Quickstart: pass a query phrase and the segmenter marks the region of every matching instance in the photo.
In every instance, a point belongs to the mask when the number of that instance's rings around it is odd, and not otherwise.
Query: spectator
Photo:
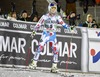
[[[4,15],[3,13],[2,15],[2,9],[0,7],[0,18],[5,18]]]
[[[16,21],[17,20],[17,16],[16,12],[11,12],[11,13],[7,18],[7,19]]]
[[[92,26],[92,28],[99,28],[99,27],[95,19],[93,19],[93,23],[94,23]]]
[[[88,14],[87,17],[86,21],[83,23],[83,27],[85,27],[92,28],[94,24],[93,22],[93,18],[91,14]]]
[[[69,16],[69,25],[72,26],[76,26],[76,22],[75,24],[76,18],[76,13],[75,12],[71,12]]]
[[[33,22],[38,22],[38,15],[34,15],[32,14],[30,18],[30,21]]]
[[[20,16],[19,20],[24,21],[29,21],[29,19],[28,14],[26,10],[23,10],[21,14],[21,18]]]

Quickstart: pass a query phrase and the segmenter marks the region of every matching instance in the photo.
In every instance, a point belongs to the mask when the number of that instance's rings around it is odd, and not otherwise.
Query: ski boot
[[[29,66],[30,69],[36,69],[37,65],[37,61],[33,60],[31,64]]]
[[[58,73],[59,71],[57,67],[57,63],[53,63],[52,65],[51,72],[54,73]]]

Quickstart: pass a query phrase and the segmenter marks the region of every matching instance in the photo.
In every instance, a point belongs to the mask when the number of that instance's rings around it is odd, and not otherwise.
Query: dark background
[[[32,4],[33,0],[0,0],[0,6],[2,9],[3,14],[4,13],[8,13],[6,14],[11,13],[9,12],[13,9],[12,8],[11,2],[14,2],[16,7],[15,11],[19,14],[20,14],[22,10],[26,10],[30,16],[31,12],[32,14]],[[39,17],[40,16],[47,12],[47,9],[46,11],[47,7],[48,4],[46,0],[36,0],[36,9],[38,13]]]

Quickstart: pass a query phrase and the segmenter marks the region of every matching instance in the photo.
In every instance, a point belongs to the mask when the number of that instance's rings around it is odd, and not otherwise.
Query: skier
[[[33,59],[31,64],[29,66],[30,68],[35,69],[36,69],[38,60],[40,55],[40,53],[43,49],[44,45],[48,42],[50,42],[50,45],[52,49],[53,55],[54,53],[53,57],[53,61],[52,65],[51,72],[58,72],[57,64],[58,62],[58,51],[57,44],[56,31],[57,25],[58,23],[62,25],[64,27],[62,28],[69,29],[71,28],[65,23],[64,22],[61,17],[57,14],[57,4],[54,2],[53,2],[49,4],[48,7],[48,13],[42,16],[36,25],[31,35],[33,38],[34,36],[35,35],[37,30],[42,26],[40,25],[44,25],[45,28],[44,29],[41,37],[40,40],[38,48],[37,48]]]

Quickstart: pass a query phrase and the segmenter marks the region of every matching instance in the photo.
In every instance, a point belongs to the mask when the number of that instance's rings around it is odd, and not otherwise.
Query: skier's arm
[[[44,21],[44,14],[37,23],[32,32],[31,35],[32,39],[34,37],[38,29],[40,28]]]
[[[33,30],[34,31],[36,32],[41,26],[44,22],[45,16],[43,15],[37,23]]]
[[[67,30],[72,31],[74,27],[67,24],[66,24],[60,16],[58,16],[58,20],[59,24],[61,24],[62,25],[64,29],[69,29]]]
[[[58,23],[62,25],[64,29],[68,29],[70,26],[63,21],[61,17],[62,16],[58,16]]]

